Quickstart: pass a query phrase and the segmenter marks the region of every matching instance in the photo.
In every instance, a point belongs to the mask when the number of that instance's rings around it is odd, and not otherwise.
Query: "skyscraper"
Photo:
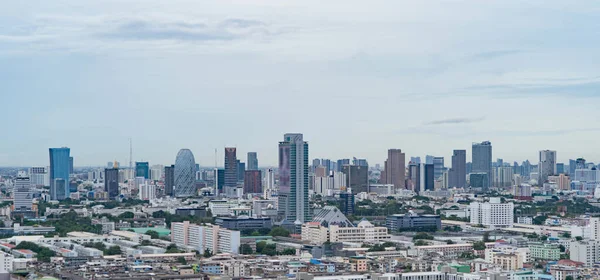
[[[247,157],[247,170],[258,170],[258,164],[257,153],[255,152],[248,152]]]
[[[51,186],[50,190],[51,200],[62,200],[69,197],[69,182],[70,160],[70,149],[66,147],[60,148],[49,148],[50,166],[50,182]]]
[[[452,158],[452,166],[449,172],[449,187],[452,188],[456,187],[457,188],[462,188],[466,187],[466,150],[454,150]]]
[[[539,159],[538,170],[539,178],[538,182],[540,185],[547,181],[549,176],[556,175],[556,151],[547,150],[543,150],[539,152]]]
[[[224,193],[224,187],[225,171],[224,169],[220,169],[216,168],[215,170],[214,168],[215,187],[215,192],[214,190],[215,195],[222,194]]]
[[[106,168],[105,171],[104,183],[105,185],[105,190],[108,194],[109,199],[114,199],[119,196],[120,191],[119,190],[119,169],[116,163],[116,161],[112,168]]]
[[[408,184],[406,188],[415,192],[419,192],[420,191],[421,181],[421,164],[419,164],[411,162],[408,167],[408,180],[406,180]]]
[[[291,222],[299,221],[303,223],[311,220],[309,209],[308,194],[309,177],[308,176],[308,165],[309,147],[308,142],[304,142],[302,134],[289,133],[284,135],[284,141],[279,143],[279,200],[280,212],[283,212],[284,218]]]
[[[14,211],[23,213],[32,211],[33,200],[33,196],[31,187],[31,183],[30,179],[25,172],[19,172],[15,180],[14,187]]]
[[[197,194],[195,183],[195,161],[194,156],[189,149],[181,149],[178,153],[175,161],[174,174],[174,193],[175,197],[184,197],[193,196]]]
[[[563,163],[557,163],[556,166],[556,175],[563,174],[565,174],[565,164]]]
[[[583,158],[579,158],[577,159],[576,159],[575,163],[575,167],[576,171],[578,169],[587,169],[586,162],[587,161]]]
[[[419,193],[425,191],[433,191],[434,189],[434,175],[435,173],[434,168],[434,164],[421,164],[420,167],[421,169],[420,174],[421,178],[420,179],[420,186]]]
[[[149,167],[149,163],[147,162],[135,162],[135,177],[142,177],[146,179],[149,179],[150,177]]]
[[[353,158],[352,165],[361,166],[368,166],[368,163],[366,159],[361,159]]]
[[[69,157],[69,174],[73,174],[74,172],[74,161],[73,157]]]
[[[246,169],[246,165],[245,163],[240,161],[241,160],[237,160],[238,166],[238,182],[243,182],[245,177],[244,173]]]
[[[434,172],[434,180],[439,180],[445,170],[444,157],[433,157]]]
[[[421,162],[421,158],[419,157],[411,157],[410,162],[411,163],[420,164]]]
[[[369,190],[368,170],[368,166],[350,165],[347,164],[343,166],[342,172],[346,175],[346,179],[345,186],[351,189],[353,195],[354,194],[364,192],[368,192]]]
[[[405,154],[399,149],[388,149],[388,157],[385,162],[385,166],[386,184],[393,184],[395,189],[405,189],[405,175],[406,171],[405,162]]]
[[[488,184],[483,186],[487,187],[491,186],[492,180],[492,146],[490,141],[486,141],[479,143],[473,143],[472,148],[472,173],[487,173]],[[487,192],[487,188],[482,190]]]
[[[165,166],[165,170],[164,172],[165,174],[164,179],[165,195],[172,196],[173,196],[173,191],[175,182],[174,179],[175,178],[174,173],[175,165],[170,165],[172,166]]]
[[[262,194],[263,190],[262,189],[262,180],[261,171],[259,170],[247,170],[243,173],[245,174],[244,179],[244,193],[258,194]]]
[[[224,187],[236,187],[238,180],[238,162],[236,154],[236,148],[232,147],[226,147],[225,150],[224,168],[225,170]]]

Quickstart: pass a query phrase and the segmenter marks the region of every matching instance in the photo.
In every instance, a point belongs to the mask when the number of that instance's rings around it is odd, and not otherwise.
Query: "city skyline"
[[[77,166],[97,165],[107,161],[129,162],[128,138],[134,138],[134,160],[168,164],[182,146],[191,149],[204,167],[214,165],[214,149],[237,145],[241,156],[250,151],[257,152],[263,165],[277,165],[277,151],[271,144],[284,132],[299,131],[311,139],[311,155],[324,158],[366,157],[372,163],[383,163],[386,149],[399,147],[409,156],[431,154],[449,159],[454,149],[469,149],[469,143],[488,140],[494,143],[494,153],[508,161],[536,160],[539,150],[559,150],[559,163],[581,156],[598,163],[600,154],[589,140],[600,137],[600,127],[581,116],[594,116],[598,102],[600,56],[597,52],[596,5],[584,0],[567,6],[563,1],[495,2],[428,3],[397,1],[319,1],[233,1],[182,2],[178,4],[146,1],[80,5],[79,1],[69,0],[59,7],[50,3],[25,4],[11,1],[0,13],[0,71],[5,78],[1,86],[5,130],[20,133],[5,133],[0,148],[0,166],[25,166],[46,164],[44,152],[48,147],[70,146]],[[326,116],[341,113],[344,121]],[[27,96],[27,110],[23,110],[23,96]],[[541,122],[539,109],[547,112]],[[295,106],[286,106],[291,98]],[[182,139],[172,135],[188,135]]]

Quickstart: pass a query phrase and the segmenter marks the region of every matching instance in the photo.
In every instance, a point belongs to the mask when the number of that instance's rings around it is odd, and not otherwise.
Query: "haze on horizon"
[[[600,153],[595,143],[600,137],[598,106],[600,102],[600,3],[593,1],[340,1],[213,0],[203,1],[65,1],[4,1],[0,14],[0,113],[4,127],[0,143],[0,166],[48,165],[48,147],[70,146],[76,166],[103,165],[109,161],[129,162],[129,137],[134,141],[134,161],[146,160],[153,164],[172,164],[179,148],[191,148],[198,163],[204,166],[214,166],[216,148],[221,166],[224,146],[238,146],[238,158],[245,160],[247,151],[257,151],[261,166],[277,163],[277,144],[286,132],[301,132],[310,145],[310,158],[366,158],[372,165],[383,162],[388,148],[401,148],[407,157],[433,155],[446,157],[447,165],[453,149],[466,149],[469,160],[471,143],[487,140],[493,143],[494,158],[503,158],[507,162],[527,160],[537,164],[538,150],[558,150],[558,162],[568,162],[569,158],[585,157],[589,161],[600,162]]]

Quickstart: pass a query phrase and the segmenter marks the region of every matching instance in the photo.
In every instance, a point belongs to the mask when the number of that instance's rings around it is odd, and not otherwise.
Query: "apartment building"
[[[171,223],[171,238],[172,242],[179,246],[187,246],[192,247],[201,252],[203,252],[207,249],[214,253],[239,253],[240,241],[240,232],[226,229],[216,225],[205,225],[190,224],[188,220],[180,223]]]
[[[313,244],[319,245],[327,241],[334,243],[337,242],[363,243],[368,242],[377,242],[386,241],[391,238],[386,227],[375,227],[369,221],[364,220],[359,223],[357,227],[341,227],[337,225],[332,225],[326,227],[319,223],[313,222],[305,223],[302,227],[302,240],[311,242]]]

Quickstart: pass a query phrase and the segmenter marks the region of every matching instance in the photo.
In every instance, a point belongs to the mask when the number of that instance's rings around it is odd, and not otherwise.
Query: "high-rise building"
[[[303,223],[311,220],[309,209],[308,190],[309,189],[308,162],[309,147],[308,142],[304,141],[302,134],[289,133],[284,135],[284,141],[279,143],[279,207],[285,219],[291,222],[299,221]]]
[[[575,169],[587,169],[586,160],[583,158],[577,158],[575,162]]]
[[[245,171],[244,182],[244,193],[258,194],[262,194],[263,193],[262,184],[262,175],[260,170],[247,170]]]
[[[368,161],[365,159],[361,159],[353,158],[352,165],[361,166],[368,166]]]
[[[224,186],[225,188],[230,187],[236,187],[238,180],[238,170],[239,166],[236,154],[236,148],[232,147],[225,147],[225,159],[224,163],[225,171]]]
[[[352,190],[352,194],[364,192],[368,192],[369,190],[368,170],[368,166],[350,165],[344,165],[342,171],[346,176],[346,187]]]
[[[148,162],[135,162],[135,177],[142,177],[146,179],[150,179],[149,164]]]
[[[466,187],[466,150],[454,150],[452,158],[452,166],[448,173],[448,180],[449,188],[462,188]]]
[[[73,174],[74,172],[74,161],[73,157],[69,157],[69,174]]]
[[[556,175],[561,174],[565,174],[566,169],[565,168],[565,164],[563,163],[557,163],[556,166]]]
[[[173,165],[169,166],[165,166],[164,171],[165,175],[164,179],[165,195],[172,196],[173,196],[173,192],[175,183],[175,176],[174,174],[175,166]]]
[[[410,162],[411,163],[417,164],[421,164],[421,158],[419,157],[411,157]]]
[[[340,209],[344,215],[353,215],[354,213],[354,203],[355,201],[353,193],[343,192],[339,194],[340,198]]]
[[[175,161],[174,174],[174,193],[175,197],[184,197],[193,196],[197,194],[197,190],[195,184],[195,161],[194,156],[189,149],[181,149],[178,153]]]
[[[469,186],[472,188],[477,188],[482,190],[483,191],[487,191],[489,188],[489,181],[488,174],[484,172],[480,172],[478,173],[470,173],[469,176]]]
[[[226,229],[219,226],[210,224],[204,225],[190,224],[189,221],[171,223],[171,241],[181,247],[191,247],[200,252],[205,252],[206,249],[213,254],[223,253],[238,254],[240,245],[240,232]]]
[[[327,170],[327,173],[328,175],[331,170],[332,166],[332,164],[331,160],[327,159],[322,159],[321,161],[321,165],[325,166]]]
[[[116,165],[116,162],[113,168],[106,168],[104,174],[104,180],[105,190],[108,194],[109,199],[114,199],[119,196],[120,192],[119,187],[119,169]]]
[[[223,169],[218,169],[218,168],[214,170],[215,174],[214,173],[215,183],[215,194],[222,194],[224,193],[225,177],[225,170]]]
[[[246,169],[246,167],[245,163],[240,161],[241,160],[237,160],[238,166],[237,173],[238,171],[238,182],[243,182],[244,180],[244,173]]]
[[[439,180],[445,170],[444,157],[435,157],[433,158],[434,172],[434,180]]]
[[[425,165],[426,164],[433,164],[434,156],[430,155],[426,155]]]
[[[139,190],[139,199],[142,200],[152,200],[156,199],[156,186],[153,184],[141,184]]]
[[[393,184],[395,189],[405,189],[405,175],[406,171],[405,160],[405,154],[399,149],[388,149],[388,157],[385,163],[386,184]]]
[[[264,198],[267,199],[272,199],[278,192],[275,185],[275,173],[273,169],[269,169],[267,170],[266,171],[265,177],[264,192]]]
[[[556,151],[547,150],[539,151],[539,158],[538,173],[539,177],[538,182],[540,185],[547,181],[549,176],[556,175]]]
[[[14,212],[28,212],[32,211],[33,201],[33,196],[30,179],[25,172],[19,172],[15,180],[14,185],[13,198],[14,196]]]
[[[406,181],[407,183],[406,188],[415,192],[419,192],[420,191],[421,183],[421,164],[413,163],[411,162],[408,167],[408,177]]]
[[[434,164],[421,164],[420,167],[420,184],[419,193],[425,191],[432,191],[435,189],[434,186],[434,175],[435,173],[434,168]]]
[[[30,182],[33,187],[48,186],[50,186],[50,181],[48,171],[49,170],[45,167],[31,167],[30,169],[29,167],[29,172]]]
[[[467,174],[472,173],[472,162],[467,162],[465,166],[466,175]]]
[[[479,143],[473,143],[472,148],[472,173],[486,173],[488,181],[487,187],[491,186],[492,180],[492,146],[490,141],[486,141]],[[482,190],[487,192],[487,189]]]
[[[69,189],[69,182],[70,160],[70,149],[66,147],[60,148],[49,148],[50,164],[50,194],[52,200],[63,200],[69,197],[70,192]]]
[[[493,170],[495,170],[494,178],[495,182],[495,186],[500,187],[507,187],[512,185],[513,177],[513,168],[509,166],[500,166],[502,167],[497,167]]]
[[[247,157],[247,170],[258,170],[258,162],[257,153],[255,152],[248,152]]]
[[[512,227],[514,222],[514,203],[501,203],[501,199],[496,197],[492,197],[489,202],[482,203],[478,202],[472,202],[469,207],[471,212],[470,220],[471,224],[479,225],[479,224],[493,228],[497,228]]]

